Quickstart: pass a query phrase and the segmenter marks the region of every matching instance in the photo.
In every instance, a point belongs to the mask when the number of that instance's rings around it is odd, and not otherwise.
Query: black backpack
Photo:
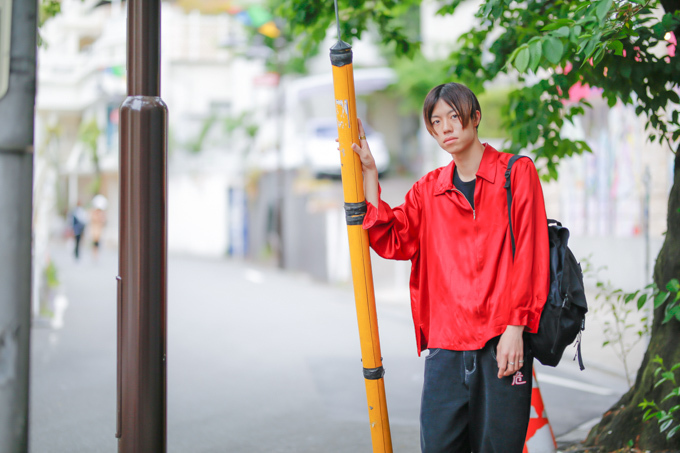
[[[548,219],[550,266],[550,288],[547,300],[542,312],[537,334],[529,334],[530,344],[534,355],[543,365],[557,366],[566,347],[574,342],[578,335],[577,353],[580,370],[584,369],[581,353],[581,332],[585,327],[585,315],[588,310],[586,301],[581,267],[568,247],[569,231],[557,221]],[[513,253],[513,258],[515,253],[515,243],[511,217],[512,196],[511,187],[511,170],[515,161],[525,156],[514,155],[510,160],[505,173],[509,222]]]

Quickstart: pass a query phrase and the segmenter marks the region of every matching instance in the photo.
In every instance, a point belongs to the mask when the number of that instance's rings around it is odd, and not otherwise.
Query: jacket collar
[[[484,179],[490,183],[495,183],[498,158],[500,153],[487,143],[484,143],[485,147],[478,171],[477,170],[476,176]],[[455,166],[455,162],[452,160],[450,164],[443,168],[438,177],[434,195],[438,195],[454,189],[453,181],[453,177]]]

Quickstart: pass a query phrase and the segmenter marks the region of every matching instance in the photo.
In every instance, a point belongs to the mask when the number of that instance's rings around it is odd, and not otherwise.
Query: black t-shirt
[[[469,202],[474,211],[474,195],[476,178],[468,182],[463,182],[458,174],[457,167],[455,167],[454,170],[453,183],[456,189],[463,193]]]

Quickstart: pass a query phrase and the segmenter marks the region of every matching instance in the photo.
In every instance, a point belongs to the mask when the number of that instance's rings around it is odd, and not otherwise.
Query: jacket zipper
[[[475,210],[470,203],[463,193],[459,190],[455,188],[453,190],[461,194],[465,200],[471,208],[473,213],[473,220],[476,220],[476,214]]]

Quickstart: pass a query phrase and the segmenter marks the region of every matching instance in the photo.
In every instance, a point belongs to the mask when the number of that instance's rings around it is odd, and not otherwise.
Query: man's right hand
[[[359,156],[362,166],[362,170],[364,181],[364,188],[366,200],[373,205],[377,207],[378,203],[378,173],[374,158],[370,150],[370,148],[365,137],[365,133],[362,122],[358,118],[358,122],[360,141],[360,145],[353,143],[351,146],[353,151]],[[335,142],[339,142],[338,138]]]

